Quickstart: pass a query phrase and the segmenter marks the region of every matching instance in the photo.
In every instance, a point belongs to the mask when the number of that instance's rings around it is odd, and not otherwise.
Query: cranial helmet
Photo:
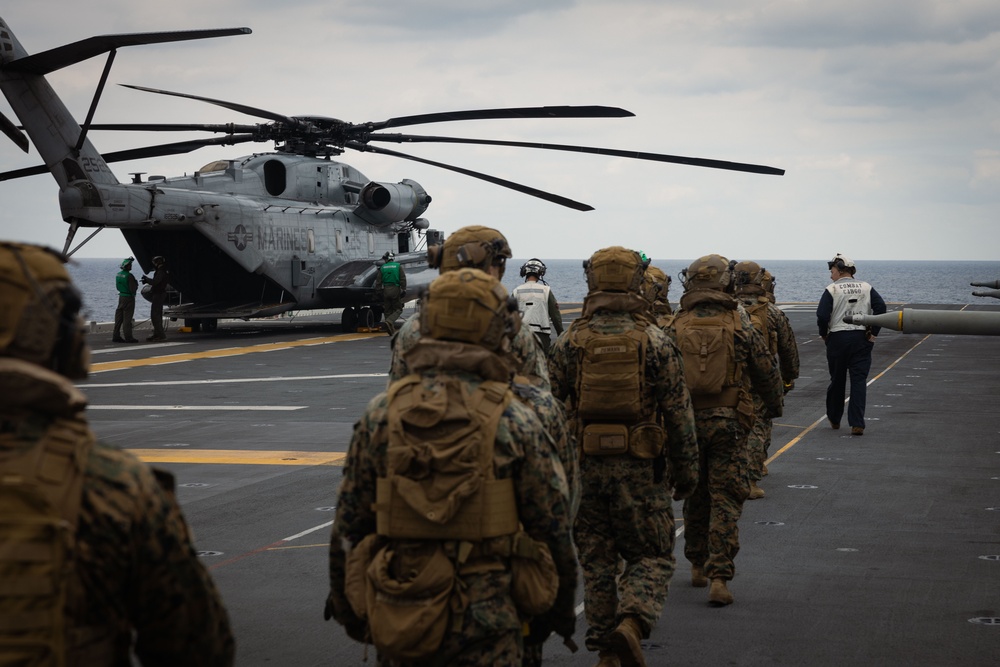
[[[666,301],[671,281],[670,276],[657,267],[651,265],[647,267],[642,287],[643,296],[651,303]]]
[[[420,315],[420,333],[434,339],[456,341],[480,345],[492,351],[499,350],[506,339],[512,338],[520,328],[520,319],[516,299],[510,297],[499,281],[481,270],[469,268],[460,268],[443,274],[434,280],[421,298]]]
[[[528,275],[535,275],[540,278],[544,277],[546,270],[546,266],[540,259],[532,258],[523,264],[520,269],[520,276],[525,277]]]
[[[64,265],[62,256],[50,249],[26,244],[0,243],[0,356],[12,357],[51,369],[71,379],[81,379],[86,377],[89,364],[89,352],[84,338],[82,322],[79,317],[82,301],[79,293],[73,286]]]
[[[853,274],[855,271],[855,263],[849,258],[839,253],[836,254],[832,260],[828,261],[828,269],[832,269],[836,267],[840,272]]]
[[[153,256],[152,261],[154,267],[158,267],[166,263],[166,259],[162,256]]]
[[[682,270],[681,276],[685,291],[696,289],[708,289],[731,292],[733,288],[733,267],[735,263],[718,254],[712,254],[697,259],[686,269]]]
[[[639,252],[619,246],[613,246],[599,250],[583,263],[590,292],[603,291],[640,293],[649,260],[643,260]]]
[[[759,294],[763,294],[765,290],[763,286],[764,274],[764,270],[758,263],[751,261],[742,261],[735,264],[733,268],[735,286],[736,292],[751,292]]]
[[[485,226],[474,225],[461,228],[450,234],[442,245],[428,246],[428,263],[431,268],[438,268],[441,274],[464,267],[476,268],[488,272],[491,266],[498,266],[502,277],[505,267],[506,260],[512,256],[507,240],[499,231]]]
[[[386,261],[387,262],[393,261],[395,258],[395,254],[390,251],[388,251],[384,254],[382,259]]]
[[[131,266],[134,261],[134,257],[129,257],[122,260],[120,264],[120,269],[126,270]]]

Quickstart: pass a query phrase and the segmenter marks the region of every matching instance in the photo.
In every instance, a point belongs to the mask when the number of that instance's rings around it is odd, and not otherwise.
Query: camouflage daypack
[[[3,664],[60,666],[66,663],[66,631],[65,610],[71,578],[76,529],[81,503],[85,464],[94,438],[84,423],[60,418],[42,432],[40,439],[35,440],[20,433],[3,433],[0,449],[0,654]],[[22,422],[14,428],[23,431],[27,426]]]
[[[772,355],[776,355],[778,351],[777,344],[777,332],[772,329],[770,325],[769,310],[769,301],[766,296],[761,296],[757,298],[755,303],[748,305],[744,302],[744,307],[749,316],[755,328],[760,332],[768,346],[768,348]]]
[[[410,375],[392,384],[388,392],[388,427],[387,476],[376,479],[376,536],[364,539],[350,554],[347,575],[352,605],[362,618],[368,619],[371,638],[381,655],[400,661],[422,660],[436,653],[448,631],[459,631],[468,601],[459,577],[478,559],[509,563],[512,574],[511,596],[521,613],[532,615],[544,612],[554,603],[559,577],[547,545],[531,539],[520,527],[512,478],[496,479],[494,465],[494,448],[499,422],[512,397],[508,383],[486,380],[470,393],[467,385],[454,377],[438,377],[438,391],[424,389],[420,375]]]
[[[693,406],[695,410],[716,407],[735,407],[740,403],[741,395],[742,374],[735,362],[735,330],[743,330],[737,310],[728,310],[718,315],[699,317],[692,309],[680,311],[674,321],[677,345],[684,359],[685,380],[690,392]]]
[[[636,328],[620,333],[597,333],[584,321],[573,327],[570,340],[572,345],[580,350],[580,366],[576,390],[577,401],[576,415],[580,430],[579,439],[585,455],[616,455],[628,453],[637,458],[655,458],[661,454],[665,441],[665,432],[656,422],[654,411],[646,398],[645,371],[647,346],[649,341],[644,320],[635,320]]]

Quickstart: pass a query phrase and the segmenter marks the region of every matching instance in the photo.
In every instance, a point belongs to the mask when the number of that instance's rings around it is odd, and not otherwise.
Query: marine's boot
[[[713,606],[723,606],[732,604],[734,600],[733,596],[727,587],[726,580],[719,578],[713,578],[711,581],[711,587],[709,593],[709,603]]]
[[[764,463],[762,467],[762,476],[767,476],[769,473],[768,468],[766,463]]]
[[[642,630],[636,615],[626,615],[616,629],[611,633],[609,640],[623,667],[647,667],[643,656],[640,642],[642,635]]]
[[[704,587],[708,586],[708,580],[703,572],[702,567],[695,565],[691,565],[691,581],[693,587]]]
[[[756,481],[751,480],[750,487],[750,491],[748,499],[752,500],[761,498],[765,496],[765,491],[758,486]]]
[[[621,662],[618,656],[615,652],[608,650],[601,650],[599,653],[599,661],[596,665],[596,667],[621,667]]]

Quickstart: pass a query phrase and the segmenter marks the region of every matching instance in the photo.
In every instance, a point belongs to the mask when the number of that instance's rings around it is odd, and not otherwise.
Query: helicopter
[[[395,117],[376,122],[352,123],[324,116],[292,116],[219,99],[132,85],[134,90],[195,100],[267,121],[258,123],[194,124],[100,124],[93,121],[119,47],[252,34],[249,27],[101,35],[30,55],[0,17],[0,86],[21,126],[0,114],[0,130],[26,153],[33,142],[45,164],[1,173],[0,181],[50,172],[59,185],[59,206],[69,227],[62,254],[69,257],[104,228],[119,228],[144,272],[151,270],[153,256],[167,257],[177,298],[164,315],[198,329],[214,331],[220,319],[251,319],[316,309],[342,309],[341,324],[345,332],[375,326],[384,315],[374,285],[381,258],[391,252],[403,268],[412,294],[438,275],[428,264],[424,246],[443,242],[443,236],[423,216],[433,199],[420,184],[407,178],[397,183],[376,182],[337,158],[348,149],[397,157],[456,172],[578,211],[594,210],[587,204],[495,176],[373,145],[377,142],[414,144],[424,142],[517,147],[595,154],[781,176],[784,169],[737,162],[586,146],[390,133],[382,130],[423,124],[480,119],[609,118],[634,116],[626,109],[604,106],[553,106],[463,110]],[[170,178],[133,173],[131,182],[119,182],[108,165],[115,162],[184,154],[208,146],[225,146],[253,142],[274,142],[274,151],[210,162],[191,175]],[[79,124],[53,90],[44,75],[107,52],[107,59],[84,122]],[[90,131],[210,132],[217,136],[100,154],[89,139]],[[95,230],[75,247],[75,236],[82,227]]]

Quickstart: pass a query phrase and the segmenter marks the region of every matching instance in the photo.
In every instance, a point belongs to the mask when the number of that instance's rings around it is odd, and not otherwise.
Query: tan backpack
[[[32,443],[20,436],[4,434],[5,445],[0,448],[0,653],[4,664],[60,666],[66,664],[66,631],[65,611],[72,572],[72,560],[87,457],[93,444],[93,436],[83,423],[61,419],[48,426],[37,442]]]
[[[376,535],[367,537],[352,550],[347,563],[348,598],[359,616],[368,620],[371,639],[381,655],[399,661],[423,660],[437,652],[447,632],[460,630],[468,601],[459,577],[476,558],[509,559],[512,575],[511,597],[522,613],[531,616],[547,610],[554,603],[559,577],[547,545],[534,540],[520,529],[513,480],[495,478],[494,449],[500,418],[513,396],[508,383],[487,380],[470,393],[466,384],[453,377],[439,376],[438,391],[425,391],[419,375],[410,375],[392,384],[388,392],[388,447],[387,476],[376,479]]]
[[[728,310],[722,314],[708,317],[699,317],[691,310],[682,310],[673,321],[677,345],[683,355],[686,383],[690,392],[693,406],[696,410],[713,407],[736,407],[740,401],[741,372],[735,363],[735,331],[742,328],[738,311]]]
[[[576,408],[580,444],[585,455],[612,455],[629,454],[637,458],[655,458],[661,454],[665,445],[665,432],[655,420],[654,411],[646,402],[645,365],[649,338],[645,330],[646,321],[636,320],[636,329],[620,333],[610,334],[594,332],[584,320],[572,330],[570,341],[580,352],[580,367],[576,386],[577,403]]]
[[[768,346],[768,348],[772,355],[777,355],[777,333],[770,327],[769,310],[769,302],[766,296],[758,297],[756,302],[750,305],[744,304],[745,309],[749,316],[755,328],[760,332]]]

